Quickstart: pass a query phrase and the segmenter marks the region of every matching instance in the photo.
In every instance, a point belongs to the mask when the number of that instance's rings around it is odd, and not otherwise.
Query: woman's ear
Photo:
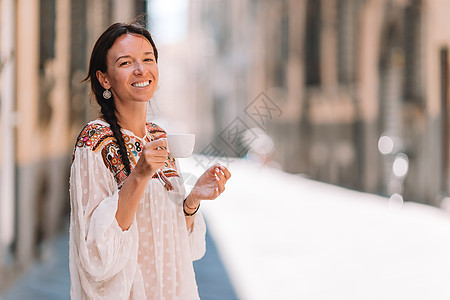
[[[97,70],[96,73],[97,78],[99,82],[105,90],[106,89],[110,89],[111,87],[107,78],[105,74],[99,70]]]

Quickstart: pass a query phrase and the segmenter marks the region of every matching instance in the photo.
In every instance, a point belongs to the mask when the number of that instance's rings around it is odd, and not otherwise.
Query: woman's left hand
[[[227,181],[231,176],[231,174],[227,168],[219,164],[217,164],[207,169],[200,177],[194,187],[189,197],[190,202],[198,202],[201,200],[212,200],[218,197],[225,189],[225,185]]]

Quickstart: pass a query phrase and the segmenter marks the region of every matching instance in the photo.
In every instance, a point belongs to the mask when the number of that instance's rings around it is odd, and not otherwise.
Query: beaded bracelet
[[[184,199],[183,204],[183,209],[185,216],[192,216],[196,214],[199,209],[200,205],[200,202],[199,204],[195,211],[194,212],[190,214],[186,212],[185,207],[186,205],[187,207],[186,200],[188,198]]]

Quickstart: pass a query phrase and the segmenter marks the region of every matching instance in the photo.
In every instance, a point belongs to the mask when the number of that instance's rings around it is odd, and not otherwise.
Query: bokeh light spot
[[[392,152],[394,148],[394,142],[392,138],[388,136],[382,135],[384,136],[381,136],[378,142],[378,147],[379,151],[383,154],[388,154]]]

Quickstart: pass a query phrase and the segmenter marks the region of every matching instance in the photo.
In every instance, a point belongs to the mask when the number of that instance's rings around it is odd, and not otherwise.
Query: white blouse
[[[78,137],[74,152],[70,178],[71,215],[70,220],[70,248],[69,252],[71,287],[71,299],[178,299],[182,300],[199,299],[192,261],[204,256],[206,227],[200,211],[196,214],[192,230],[188,232],[183,211],[183,200],[185,196],[183,180],[179,177],[175,160],[169,157],[163,170],[175,189],[168,192],[155,176],[149,180],[136,213],[133,223],[128,230],[122,231],[115,218],[118,202],[118,192],[126,178],[124,167],[120,159],[117,145],[108,124],[100,119],[87,124]],[[127,147],[132,169],[140,156],[145,141],[126,130],[121,130]],[[149,137],[153,138],[155,134],[160,134],[163,130],[150,122],[147,127]]]

